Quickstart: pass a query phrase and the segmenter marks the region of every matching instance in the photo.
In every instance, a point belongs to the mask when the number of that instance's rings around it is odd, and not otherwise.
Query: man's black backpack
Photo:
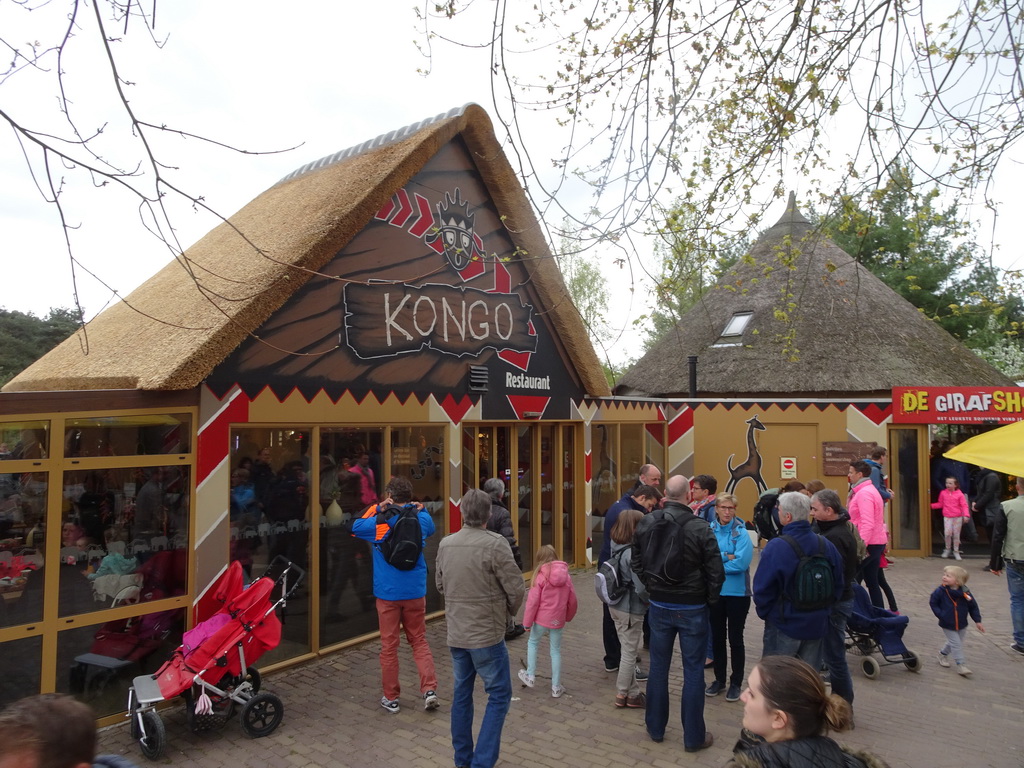
[[[399,570],[406,571],[415,569],[423,550],[423,538],[422,527],[418,517],[419,509],[414,506],[391,506],[377,512],[378,524],[396,516],[391,525],[391,529],[382,541],[376,544],[385,562]]]
[[[754,508],[753,517],[753,523],[760,537],[769,541],[779,535],[780,529],[775,514],[775,508],[780,494],[775,491],[766,491],[759,498]]]
[[[835,601],[835,585],[833,567],[826,555],[826,542],[823,536],[817,535],[818,543],[818,552],[808,556],[793,537],[787,534],[780,537],[792,547],[799,559],[791,584],[790,594],[784,595],[798,611],[815,611],[830,607]]]
[[[685,523],[679,522],[668,510],[653,511],[654,521],[646,530],[644,536],[645,545],[643,555],[645,576],[661,584],[670,586],[682,584],[688,568],[692,568],[692,563],[687,563],[682,555],[683,531],[688,523],[695,521],[708,525],[701,517],[693,516]]]

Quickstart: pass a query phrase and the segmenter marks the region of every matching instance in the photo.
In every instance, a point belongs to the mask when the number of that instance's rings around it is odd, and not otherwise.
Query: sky
[[[153,150],[170,166],[164,173],[175,185],[227,217],[296,168],[308,162],[472,101],[493,112],[487,52],[437,43],[429,62],[413,44],[422,38],[413,0],[378,0],[370,4],[308,1],[282,12],[282,5],[264,0],[156,1],[155,45],[137,19],[124,29],[107,29],[109,35],[124,38],[114,46],[130,106],[143,121],[169,125],[249,151],[246,155],[191,139],[156,137]],[[50,307],[73,307],[75,290],[89,318],[140,284],[173,258],[167,247],[143,227],[136,201],[110,184],[101,187],[68,173],[63,191],[74,255],[81,263],[74,283],[63,229],[54,206],[47,204],[25,162],[25,149],[9,131],[0,135],[0,307],[45,315]],[[98,154],[131,167],[135,160],[123,152],[134,140],[117,116],[89,5],[83,6],[80,30],[65,49],[64,69],[72,111],[84,133],[104,127],[95,144]],[[631,325],[636,316],[649,310],[642,274],[653,267],[652,254],[641,252],[627,269],[604,262],[617,341],[607,352],[617,363],[639,355],[639,334]],[[0,81],[0,108],[22,123],[46,132],[59,116],[53,85],[56,66],[52,59],[46,71],[24,68]],[[24,41],[50,42],[62,33],[70,0],[53,0],[30,12],[8,0],[0,0],[0,39],[24,49]],[[174,239],[185,249],[217,224],[214,216],[168,197]],[[556,154],[558,137],[552,114],[537,114],[526,120],[535,158]],[[586,205],[586,191],[567,186],[565,203]],[[996,240],[1021,242],[1003,223]],[[777,202],[765,217],[771,223],[783,213],[784,201]]]

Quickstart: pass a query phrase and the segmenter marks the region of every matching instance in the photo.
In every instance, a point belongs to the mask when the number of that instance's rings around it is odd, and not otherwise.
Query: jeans
[[[1024,565],[1005,561],[1005,571],[1010,598],[1010,612],[1012,624],[1012,634],[1014,642],[1019,647],[1024,647]]]
[[[745,625],[751,602],[751,596],[722,596],[710,609],[711,632],[714,649],[713,658],[715,679],[724,684],[726,680],[727,659],[726,654],[726,642],[728,639],[732,670],[729,680],[730,685],[741,686],[743,681],[745,662],[745,649],[743,636]]]
[[[853,609],[854,601],[853,598],[836,603],[832,608],[829,630],[823,641],[824,658],[829,670],[832,692],[852,704],[854,699],[852,680],[846,657],[846,626]]]
[[[404,625],[406,637],[412,649],[413,657],[418,670],[421,694],[437,689],[437,679],[432,654],[425,636],[425,598],[391,601],[378,599],[377,604],[381,641],[380,662],[381,666],[383,695],[390,700],[398,699],[400,693],[398,649],[400,641],[400,625]]]
[[[631,614],[614,608],[610,608],[610,614],[617,630],[621,648],[621,655],[616,684],[618,693],[633,698],[641,692],[635,675],[636,669],[636,661],[642,641],[643,616]]]
[[[773,623],[766,621],[764,625],[762,656],[790,656],[804,660],[815,670],[820,670],[823,662],[823,643],[822,638],[800,640],[790,637],[778,629]]]
[[[560,685],[561,656],[560,652],[563,628],[553,629],[544,627],[534,622],[529,636],[527,652],[527,672],[531,677],[535,675],[538,647],[545,634],[549,634],[549,647],[551,660],[552,680],[552,689]]]
[[[474,649],[450,648],[453,665],[454,687],[451,709],[451,729],[455,765],[473,768],[492,768],[498,761],[502,729],[511,702],[512,690],[508,652],[504,640],[492,646]],[[488,700],[475,747],[472,732],[474,715],[473,694],[477,674],[481,677]]]
[[[704,716],[704,665],[708,631],[708,612],[704,606],[697,606],[693,609],[675,609],[662,607],[652,603],[648,612],[650,628],[650,662],[645,719],[649,735],[656,740],[663,739],[668,720],[669,708],[668,676],[672,660],[674,642],[677,636],[683,663],[684,680],[681,695],[681,718],[685,747],[699,747],[704,743],[706,736]]]

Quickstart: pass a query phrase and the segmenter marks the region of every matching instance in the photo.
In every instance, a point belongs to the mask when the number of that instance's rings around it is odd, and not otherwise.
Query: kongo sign
[[[991,388],[917,387],[905,387],[892,389],[893,423],[921,423],[932,424],[955,423],[1011,423],[1024,419],[1024,388],[1014,387]]]

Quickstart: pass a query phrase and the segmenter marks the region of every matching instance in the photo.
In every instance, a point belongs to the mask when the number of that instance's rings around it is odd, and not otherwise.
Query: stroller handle
[[[268,565],[263,577],[269,577],[276,572],[273,577],[276,584],[281,585],[282,590],[281,600],[285,601],[291,597],[306,575],[306,571],[282,555],[277,555]],[[290,574],[294,576],[293,581],[288,578]]]

